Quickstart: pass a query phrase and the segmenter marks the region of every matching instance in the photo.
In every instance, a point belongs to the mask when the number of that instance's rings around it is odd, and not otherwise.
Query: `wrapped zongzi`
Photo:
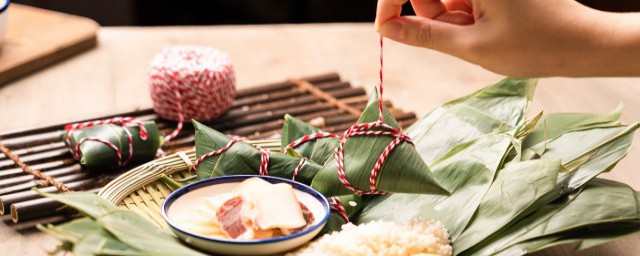
[[[151,121],[140,122],[132,118],[125,118],[119,117],[111,119],[73,124],[66,126],[66,132],[61,135],[61,139],[67,144],[74,158],[78,160],[84,166],[91,168],[111,168],[125,165],[130,162],[141,162],[150,160],[154,158],[163,141],[155,122]]]

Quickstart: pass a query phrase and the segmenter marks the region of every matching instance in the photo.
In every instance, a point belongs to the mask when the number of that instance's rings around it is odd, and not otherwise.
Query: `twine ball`
[[[235,74],[229,56],[224,52],[210,47],[198,46],[172,46],[164,49],[152,59],[149,70],[151,96],[155,112],[161,117],[170,120],[179,121],[181,111],[185,120],[195,119],[201,121],[209,121],[219,116],[231,107],[236,94],[236,83]]]

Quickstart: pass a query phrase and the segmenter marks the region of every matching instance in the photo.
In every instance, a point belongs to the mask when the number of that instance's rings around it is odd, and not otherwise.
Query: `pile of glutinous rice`
[[[351,223],[346,224],[342,226],[342,231],[338,231],[325,235],[307,246],[295,252],[289,254],[286,256],[307,255],[326,255],[339,256],[344,255],[355,256],[359,255],[368,256],[376,255],[385,256],[395,256],[414,255],[423,253],[447,256],[452,255],[452,248],[449,242],[449,236],[446,230],[442,224],[436,221],[429,220],[427,221],[417,221],[407,224],[398,224],[393,222],[375,221],[356,226]]]

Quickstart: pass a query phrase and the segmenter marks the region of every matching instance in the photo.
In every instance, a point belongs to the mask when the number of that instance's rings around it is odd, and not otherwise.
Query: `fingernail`
[[[381,32],[383,36],[394,39],[400,40],[404,39],[404,25],[401,23],[397,21],[388,21],[381,26],[380,31]]]

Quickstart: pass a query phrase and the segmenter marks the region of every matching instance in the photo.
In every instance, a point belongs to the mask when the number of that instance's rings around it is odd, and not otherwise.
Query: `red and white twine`
[[[80,160],[81,150],[80,152],[81,145],[88,141],[100,142],[113,149],[116,154],[118,160],[117,164],[120,166],[126,165],[131,159],[133,155],[133,138],[128,126],[131,124],[140,127],[139,135],[141,140],[145,140],[149,137],[147,131],[142,122],[138,121],[134,118],[130,117],[115,117],[115,118],[77,123],[66,125],[65,129],[67,132],[66,141],[73,156],[76,160]],[[105,124],[117,124],[121,125],[128,139],[128,153],[127,158],[123,161],[122,153],[118,147],[110,141],[97,137],[86,137],[77,142],[75,148],[71,145],[71,137],[73,132],[78,129],[82,129]]]
[[[379,77],[380,79],[378,88],[379,90],[379,98],[378,102],[379,110],[379,116],[377,121],[369,123],[357,124],[352,126],[339,137],[337,135],[323,132],[307,135],[287,145],[283,152],[288,148],[294,148],[304,143],[318,139],[330,137],[339,139],[339,145],[335,152],[335,156],[337,167],[337,173],[342,184],[357,195],[370,194],[382,194],[386,193],[376,189],[377,177],[385,161],[393,150],[402,142],[413,143],[409,137],[399,129],[390,126],[384,123],[383,119],[384,115],[383,100],[383,38],[380,36],[380,66]],[[349,181],[346,174],[344,164],[344,145],[349,138],[356,136],[389,136],[394,138],[388,146],[382,152],[371,171],[369,182],[369,191],[356,189]],[[372,131],[373,128],[383,129],[381,130]]]
[[[179,122],[176,128],[171,134],[165,137],[165,141],[172,139],[179,133],[182,128],[184,120],[195,119],[201,121],[209,121],[217,117],[227,110],[232,105],[236,92],[236,85],[235,74],[231,62],[227,54],[219,50],[210,47],[196,46],[175,46],[166,48],[154,57],[149,67],[149,78],[150,90],[155,112],[161,117]]]
[[[345,222],[349,222],[349,218],[345,208],[341,200],[337,197],[331,197],[330,199],[329,197],[329,202],[331,209],[337,212],[345,221]]]
[[[150,89],[155,111],[161,117],[179,122],[174,130],[163,139],[165,143],[177,136],[182,129],[185,119],[194,119],[202,121],[208,121],[214,119],[228,109],[233,102],[236,92],[234,71],[227,53],[209,47],[195,46],[175,46],[166,48],[152,59],[149,71]],[[116,151],[119,166],[127,165],[133,155],[133,143],[131,134],[126,125],[132,123],[140,126],[140,138],[146,140],[148,135],[142,123],[131,117],[120,117],[116,118],[66,125],[67,135],[66,140],[74,158],[80,160],[80,146],[87,141],[101,142]],[[107,140],[97,137],[88,137],[81,139],[73,149],[70,142],[71,133],[75,130],[103,124],[122,124],[129,142],[129,152],[127,159],[123,160],[122,154],[117,146]]]

